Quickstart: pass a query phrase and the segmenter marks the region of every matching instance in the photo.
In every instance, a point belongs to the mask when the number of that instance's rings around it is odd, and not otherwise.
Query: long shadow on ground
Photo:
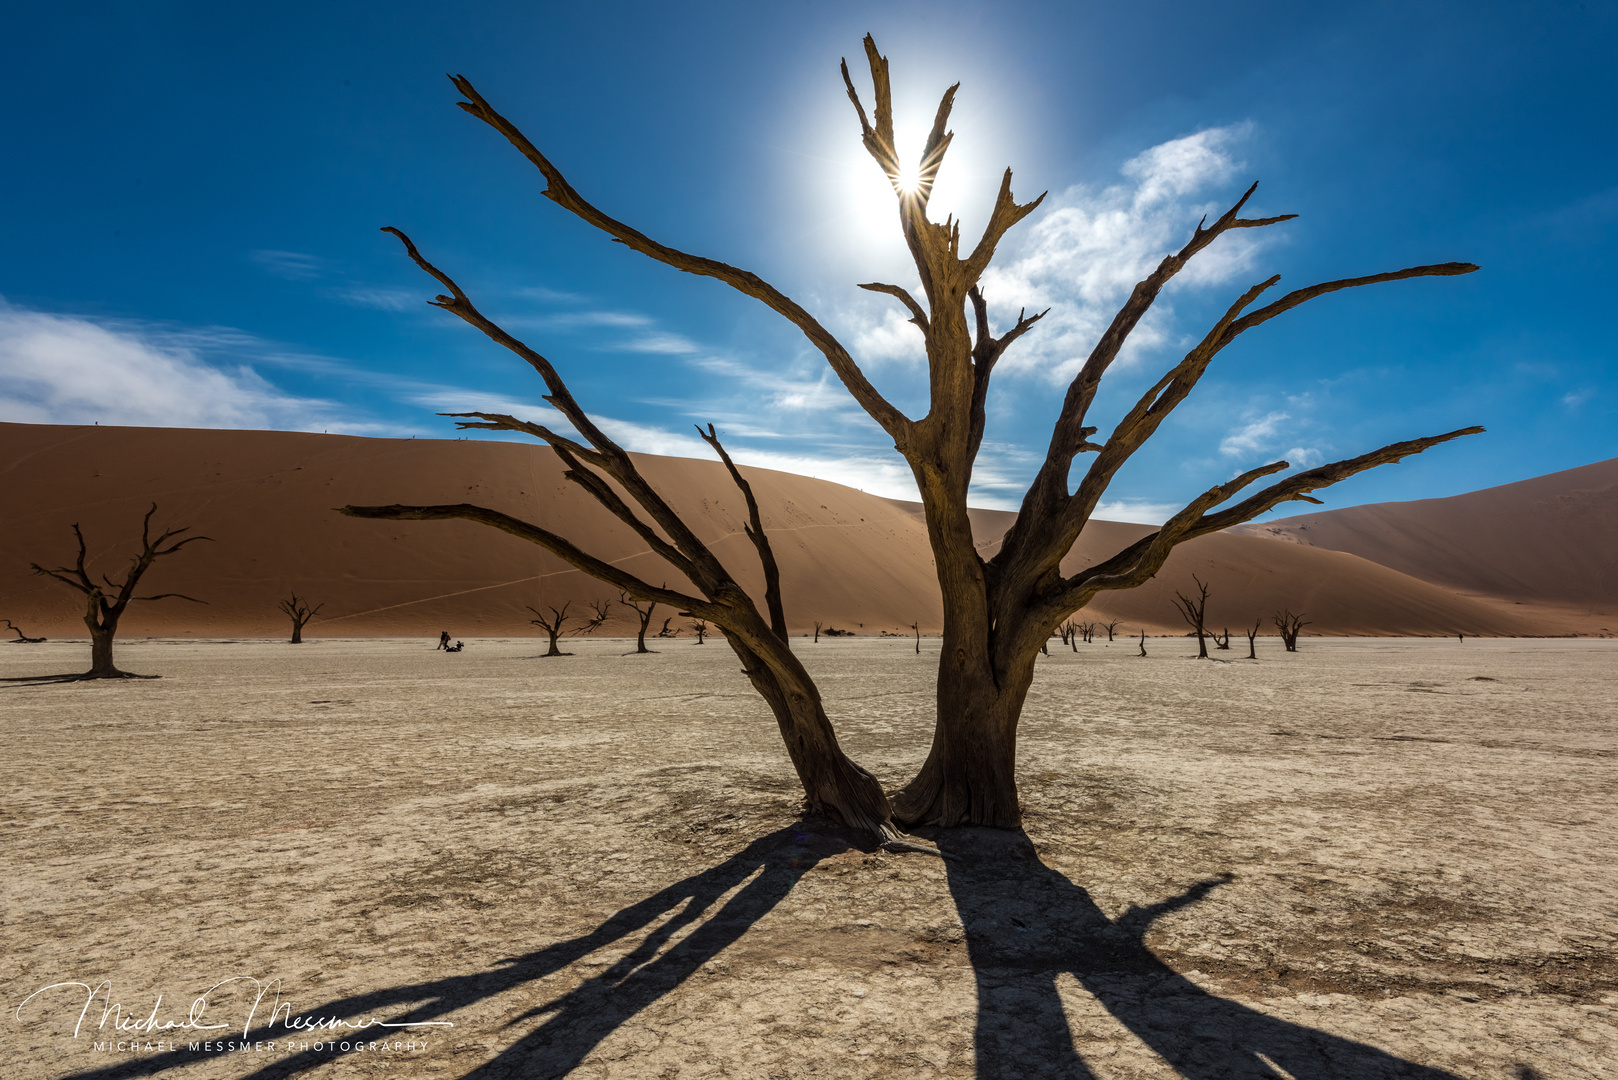
[[[1171,899],[1109,919],[1083,889],[1040,862],[1022,832],[960,828],[937,833],[978,985],[977,1074],[986,1080],[1044,1077],[1093,1078],[1076,1046],[1058,994],[1057,978],[1068,972],[1115,1018],[1189,1080],[1248,1078],[1311,1080],[1458,1080],[1453,1074],[1411,1063],[1370,1046],[1277,1019],[1205,991],[1169,968],[1142,943],[1155,918],[1198,901],[1223,880],[1203,881]],[[847,837],[824,822],[802,822],[757,839],[735,855],[614,914],[593,931],[505,961],[491,968],[356,995],[299,1010],[298,1016],[410,1023],[443,1020],[457,1011],[561,971],[599,950],[627,943],[630,947],[617,963],[506,1025],[538,1024],[465,1078],[563,1078],[620,1026],[673,990],[738,939],[788,895],[796,880],[824,858],[851,848]],[[76,1073],[68,1080],[116,1080],[160,1074],[228,1053],[181,1050]],[[247,1072],[243,1080],[292,1077],[344,1055],[328,1041],[325,1052],[305,1051]],[[249,1033],[248,1040],[287,1039],[285,1027],[263,1025]],[[318,1032],[298,1031],[299,1041],[314,1042]],[[408,1036],[410,1029],[391,1029],[385,1037]]]
[[[826,822],[802,822],[759,838],[731,858],[614,914],[591,933],[505,960],[494,968],[366,993],[299,1010],[298,1016],[358,1020],[370,1016],[402,1024],[441,1020],[460,1009],[549,976],[601,949],[632,940],[634,946],[616,963],[561,996],[514,1019],[512,1025],[543,1018],[538,1026],[487,1062],[465,1074],[467,1078],[520,1077],[538,1080],[565,1076],[618,1027],[668,993],[739,938],[788,894],[796,880],[826,856],[849,850],[847,839]],[[228,1053],[181,1050],[74,1074],[69,1080],[112,1080],[160,1074]],[[294,1076],[346,1055],[336,1050],[308,1050],[248,1072],[242,1080],[264,1080]],[[246,1037],[250,1040],[281,1040],[294,1033],[300,1042],[313,1042],[318,1033],[260,1026]],[[336,1039],[384,1037],[375,1029],[362,1033],[336,1033]],[[408,1037],[412,1029],[383,1029],[387,1038]]]
[[[947,860],[948,883],[962,922],[978,988],[977,1075],[984,1080],[1044,1077],[1093,1078],[1077,1047],[1058,993],[1057,977],[1068,973],[1123,1025],[1188,1080],[1251,1078],[1310,1080],[1459,1080],[1452,1073],[1412,1063],[1370,1046],[1276,1018],[1211,994],[1172,970],[1142,943],[1155,919],[1198,901],[1229,878],[1206,880],[1165,901],[1109,919],[1084,889],[1041,862],[1021,831],[958,829],[938,831],[935,837]]]

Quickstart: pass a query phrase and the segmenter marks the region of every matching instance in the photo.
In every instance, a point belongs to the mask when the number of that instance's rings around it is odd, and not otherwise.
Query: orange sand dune
[[[1572,618],[1618,629],[1618,536],[1618,458],[1514,483],[1447,498],[1368,505],[1305,515],[1239,527],[1235,532],[1289,541],[1312,548],[1348,552],[1409,575],[1470,595],[1485,597],[1532,609],[1547,618]]]
[[[182,592],[208,601],[206,607],[175,599],[134,606],[121,632],[133,636],[270,636],[288,630],[275,602],[292,591],[325,605],[306,636],[538,634],[524,606],[616,598],[612,591],[529,544],[471,522],[391,523],[346,519],[331,509],[346,504],[475,502],[535,521],[654,582],[686,585],[627,529],[566,480],[554,455],[541,446],[475,441],[374,439],[302,433],[0,424],[0,614],[35,634],[84,637],[78,593],[28,572],[30,561],[62,566],[76,554],[70,523],[80,522],[89,541],[91,567],[117,575],[137,544],[140,517],[152,502],[160,504],[154,525],[188,525],[213,539],[158,562],[141,592]],[[1463,596],[1353,555],[1251,536],[1226,534],[1199,540],[1178,550],[1156,582],[1129,593],[1103,596],[1095,610],[1132,628],[1179,631],[1169,597],[1195,572],[1213,583],[1210,619],[1233,628],[1282,606],[1308,611],[1313,632],[1347,634],[1533,634],[1596,630],[1564,613],[1541,614],[1485,596]],[[800,632],[818,621],[868,634],[920,625],[935,633],[941,618],[930,553],[916,508],[824,481],[747,468],[780,562],[789,621]],[[761,588],[754,551],[742,533],[746,506],[718,462],[637,456],[645,473],[749,588]],[[1148,527],[1096,521],[1066,564],[1070,569],[1109,555]],[[976,511],[988,553],[1011,515]],[[633,622],[619,607],[602,634],[631,634]],[[689,623],[660,608],[653,626]]]

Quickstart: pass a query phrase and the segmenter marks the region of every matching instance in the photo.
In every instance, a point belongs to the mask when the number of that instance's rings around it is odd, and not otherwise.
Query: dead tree
[[[593,615],[577,633],[582,634],[591,634],[606,622],[612,601],[606,600],[593,600],[588,602]]]
[[[1198,641],[1199,649],[1198,658],[1208,659],[1205,638],[1207,632],[1205,626],[1205,613],[1208,591],[1208,586],[1202,582],[1193,573],[1193,580],[1196,584],[1198,591],[1196,597],[1189,597],[1176,590],[1174,603],[1186,621],[1192,626]]]
[[[684,630],[681,628],[671,627],[672,617],[666,618],[661,628],[656,636],[659,638],[675,638]]]
[[[814,629],[814,643],[818,643],[818,638],[823,626],[823,621],[816,620],[813,625]]]
[[[291,619],[293,628],[289,644],[302,644],[302,629],[324,605],[320,604],[311,608],[307,601],[299,599],[294,591],[288,600],[279,601],[278,608]]]
[[[945,91],[913,177],[896,154],[889,65],[868,36],[864,43],[875,99],[868,114],[845,64],[842,71],[864,144],[895,189],[900,229],[922,283],[921,300],[899,285],[872,282],[861,286],[899,301],[925,340],[931,398],[924,416],[914,420],[880,394],[842,344],[804,308],[752,272],[664,245],[589,203],[549,158],[460,75],[453,78],[464,110],[506,138],[544,176],[546,198],[630,249],[680,271],[715,279],[762,303],[797,327],[904,457],[916,478],[944,604],[933,741],[925,763],[894,801],[898,821],[1013,826],[1021,821],[1015,776],[1016,731],[1038,654],[1056,627],[1104,591],[1137,587],[1157,573],[1176,544],[1241,523],[1374,466],[1399,460],[1479,428],[1402,442],[1281,479],[1220,510],[1254,482],[1290,468],[1283,460],[1253,469],[1196,497],[1152,533],[1070,576],[1059,568],[1115,476],[1190,394],[1219,353],[1247,331],[1324,294],[1380,282],[1472,272],[1472,263],[1444,263],[1313,284],[1249,310],[1279,279],[1275,276],[1243,292],[1189,352],[1142,395],[1102,443],[1086,419],[1103,377],[1162,290],[1196,256],[1231,230],[1271,226],[1294,215],[1241,218],[1256,184],[1214,221],[1198,223],[1189,240],[1136,286],[1068,386],[1047,453],[997,553],[986,562],[976,551],[967,493],[984,432],[990,375],[1000,356],[1044,315],[1022,313],[996,336],[979,283],[1004,235],[1043,200],[1017,204],[1006,171],[980,240],[963,244],[958,221],[928,219],[929,194],[953,137],[947,126],[956,88]],[[468,518],[513,531],[641,598],[692,608],[722,628],[780,721],[813,806],[841,806],[856,821],[887,821],[887,804],[876,783],[841,754],[812,684],[770,623],[696,538],[575,403],[548,361],[486,318],[450,278],[423,259],[404,235],[393,229],[415,261],[450,291],[433,301],[517,353],[541,372],[559,409],[584,433],[587,446],[503,414],[472,413],[473,426],[526,432],[544,440],[563,456],[573,477],[694,583],[703,600],[653,587],[529,524],[476,506],[347,508],[345,512],[389,519]],[[1097,457],[1069,491],[1076,458],[1090,451]],[[647,524],[618,493],[620,489],[653,520]]]
[[[1108,636],[1108,641],[1113,642],[1115,631],[1121,621],[1115,619],[1099,625],[1103,626]]]
[[[630,596],[627,592],[620,592],[620,603],[636,612],[638,620],[637,643],[636,654],[643,654],[652,652],[646,646],[645,639],[656,604],[651,601],[646,601],[644,605]]]
[[[696,644],[700,645],[705,644],[705,637],[709,630],[707,623],[701,620],[694,620],[692,623],[692,628],[697,637]]]
[[[43,643],[49,640],[45,637],[32,637],[28,636],[10,620],[4,620],[6,627],[17,635],[16,640],[9,643]]]
[[[1272,621],[1281,634],[1286,652],[1296,652],[1297,639],[1302,627],[1309,624],[1303,618],[1303,612],[1295,615],[1288,608],[1282,612],[1277,612],[1273,617]]]
[[[572,655],[559,649],[558,639],[565,631],[567,620],[567,610],[571,602],[564,602],[560,609],[548,604],[550,616],[531,606],[526,606],[536,617],[530,620],[531,624],[538,626],[547,633],[549,640],[548,651],[543,655],[547,657]]]
[[[1262,619],[1260,618],[1255,620],[1253,627],[1245,632],[1249,642],[1249,655],[1248,659],[1257,659],[1256,654],[1256,637],[1262,624]]]
[[[30,564],[34,573],[55,579],[84,594],[86,606],[83,618],[91,636],[92,661],[91,670],[73,678],[84,680],[108,678],[156,678],[161,676],[140,676],[118,670],[113,662],[113,642],[120,621],[131,602],[177,598],[197,603],[207,603],[183,594],[167,593],[144,597],[133,596],[138,582],[157,559],[177,552],[189,543],[213,539],[204,535],[175,540],[181,533],[189,531],[189,527],[167,529],[154,539],[150,534],[150,521],[157,508],[155,501],[143,519],[141,552],[133,557],[121,584],[102,573],[100,582],[91,578],[86,569],[86,542],[78,523],[72,525],[79,547],[75,567],[48,569],[38,564]]]
[[[1214,642],[1217,649],[1224,650],[1229,650],[1230,646],[1230,632],[1227,626],[1224,630],[1223,637],[1216,633],[1210,632],[1210,637]]]
[[[911,628],[915,634],[915,654],[920,656],[920,642],[919,621],[911,623]]]
[[[1144,657],[1148,656],[1145,646],[1146,634],[1144,628],[1141,631],[1139,643],[1139,656]]]

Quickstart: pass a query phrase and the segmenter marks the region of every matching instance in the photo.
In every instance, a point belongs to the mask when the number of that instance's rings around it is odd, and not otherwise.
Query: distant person
[[[439,642],[435,649],[443,649],[449,652],[450,636],[447,631],[442,631],[440,637]]]
[[[458,653],[464,649],[464,642],[459,640],[458,639],[452,647],[447,645],[445,647],[445,651],[451,653]]]

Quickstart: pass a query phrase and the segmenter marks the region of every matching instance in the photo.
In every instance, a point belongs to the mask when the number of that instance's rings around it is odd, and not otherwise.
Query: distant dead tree
[[[1295,215],[1242,218],[1256,184],[1215,220],[1198,222],[1186,243],[1137,284],[1069,383],[1042,463],[991,560],[979,555],[969,513],[969,488],[985,430],[991,373],[1004,352],[1041,320],[1043,311],[1002,320],[998,337],[980,284],[1002,239],[1043,200],[1016,203],[1007,170],[978,240],[962,240],[959,221],[929,219],[930,192],[954,136],[948,128],[956,87],[946,90],[914,169],[898,158],[889,63],[868,35],[863,42],[875,101],[869,114],[845,62],[842,71],[864,146],[893,185],[900,228],[922,287],[920,299],[902,286],[871,281],[862,287],[897,300],[923,338],[930,394],[922,416],[913,419],[881,394],[841,342],[803,307],[752,272],[663,244],[590,203],[536,145],[461,76],[453,77],[462,109],[509,141],[544,177],[544,197],[630,249],[679,271],[716,280],[762,303],[797,327],[909,464],[918,487],[944,606],[932,745],[919,771],[890,804],[876,780],[841,753],[813,681],[786,645],[777,575],[766,561],[763,527],[748,488],[751,534],[764,562],[765,604],[758,605],[573,399],[551,362],[486,317],[453,279],[423,258],[405,234],[389,227],[411,258],[447,290],[432,301],[530,363],[546,382],[549,400],[582,435],[582,443],[506,414],[466,413],[468,427],[525,432],[551,445],[576,481],[679,572],[701,596],[659,588],[530,523],[473,505],[345,507],[350,515],[391,520],[475,520],[519,536],[639,598],[688,610],[722,628],[758,692],[769,702],[812,808],[892,835],[892,822],[1015,827],[1021,822],[1016,779],[1017,729],[1039,655],[1058,626],[1107,590],[1135,588],[1153,578],[1176,545],[1235,525],[1375,466],[1399,460],[1480,428],[1402,442],[1291,475],[1230,504],[1241,491],[1291,466],[1282,460],[1254,468],[1197,496],[1151,533],[1068,576],[1059,569],[1115,478],[1190,394],[1218,355],[1248,331],[1323,295],[1381,282],[1471,273],[1473,264],[1450,262],[1312,284],[1254,308],[1278,277],[1248,287],[1180,361],[1144,390],[1102,443],[1086,420],[1105,375],[1164,288],[1200,253],[1230,232],[1272,226]],[[1075,468],[1084,453],[1096,454],[1087,470]]]
[[[324,605],[323,603],[311,608],[306,600],[300,599],[294,591],[288,599],[279,601],[278,608],[291,619],[293,628],[289,644],[302,644],[302,629]]]
[[[10,620],[4,620],[6,627],[12,631],[17,635],[16,640],[9,643],[43,643],[49,640],[45,637],[32,637],[28,636]]]
[[[549,646],[545,657],[573,655],[561,651],[558,644],[558,639],[564,632],[568,620],[566,613],[572,601],[567,601],[559,609],[551,605],[547,605],[550,612],[549,616],[532,606],[526,606],[536,617],[530,620],[531,624],[538,626],[548,634]]]
[[[1145,645],[1146,634],[1144,628],[1141,631],[1139,643],[1139,656],[1144,657],[1148,656]]]
[[[663,624],[657,635],[658,638],[674,638],[679,636],[683,629],[678,627],[671,627],[672,616],[665,619]]]
[[[1257,659],[1256,654],[1256,637],[1262,624],[1262,617],[1255,620],[1253,627],[1249,630],[1245,631],[1249,644],[1249,659]]]
[[[814,631],[814,642],[818,644],[818,638],[823,626],[823,621],[818,620],[813,623]]]
[[[1108,641],[1113,642],[1115,631],[1121,621],[1115,619],[1099,625],[1104,627],[1108,637]]]
[[[636,653],[641,654],[652,652],[646,647],[645,638],[657,603],[650,601],[646,601],[643,607],[641,602],[634,599],[626,592],[620,592],[620,603],[636,612],[638,620],[637,643]]]
[[[1222,639],[1219,634],[1210,632],[1210,636],[1215,643],[1217,649],[1226,650],[1230,649],[1230,632],[1228,627],[1225,627]]]
[[[1282,612],[1278,612],[1274,615],[1272,620],[1280,632],[1285,646],[1285,650],[1289,652],[1296,652],[1297,639],[1302,627],[1309,624],[1303,619],[1303,612],[1295,615],[1287,609]]]
[[[709,629],[707,623],[702,620],[694,620],[692,623],[692,628],[697,637],[696,644],[700,645],[705,644],[705,637]]]
[[[74,568],[47,569],[36,563],[30,565],[35,574],[51,577],[84,594],[86,606],[84,621],[90,632],[92,648],[92,665],[89,671],[72,678],[82,680],[113,678],[156,678],[161,676],[141,676],[119,671],[113,661],[113,643],[119,622],[131,602],[177,598],[199,603],[207,603],[179,593],[165,593],[141,598],[133,595],[139,581],[157,559],[177,552],[189,543],[213,539],[205,536],[186,537],[164,547],[190,527],[167,529],[154,539],[150,534],[150,522],[158,507],[155,501],[144,517],[140,553],[132,557],[121,584],[102,573],[100,582],[93,580],[86,570],[86,542],[78,523],[72,525],[78,544],[78,556]]]
[[[596,599],[588,602],[592,612],[591,617],[577,633],[584,634],[590,634],[603,625],[607,620],[612,601]]]
[[[911,628],[915,634],[915,654],[920,656],[920,642],[919,621],[911,623]]]
[[[1193,579],[1197,587],[1197,596],[1190,597],[1176,590],[1174,603],[1186,621],[1192,626],[1198,640],[1199,650],[1198,658],[1209,658],[1204,637],[1207,632],[1205,626],[1205,613],[1208,591],[1208,586],[1193,574]]]

